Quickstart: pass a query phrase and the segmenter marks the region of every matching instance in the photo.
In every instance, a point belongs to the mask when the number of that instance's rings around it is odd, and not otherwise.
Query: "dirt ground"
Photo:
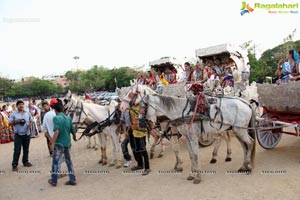
[[[64,182],[68,180],[67,176],[59,180],[57,187],[50,186],[47,182],[50,175],[51,159],[48,154],[45,139],[42,134],[40,137],[31,140],[30,151],[30,161],[34,166],[30,168],[25,168],[19,163],[19,173],[10,171],[13,151],[13,143],[5,144],[0,144],[0,200],[37,199],[84,199],[88,200],[101,199],[112,199],[127,200],[141,199],[145,200],[182,199],[190,200],[197,199],[213,199],[248,200],[252,199],[259,200],[263,199],[282,200],[300,200],[300,140],[296,137],[284,135],[277,148],[270,150],[264,150],[257,144],[255,169],[251,175],[227,174],[231,170],[236,170],[241,166],[243,156],[241,146],[234,137],[232,141],[233,161],[225,164],[226,144],[221,145],[218,162],[213,165],[209,163],[213,146],[201,149],[201,156],[202,170],[207,170],[214,173],[204,175],[201,183],[196,185],[186,180],[190,167],[190,163],[187,149],[184,139],[181,144],[184,166],[184,170],[182,174],[159,173],[158,170],[169,170],[173,168],[175,157],[170,148],[166,148],[166,152],[164,158],[156,158],[150,161],[152,172],[146,177],[136,174],[123,173],[124,168],[118,169],[97,164],[101,152],[86,148],[87,138],[73,144],[71,153],[77,180],[77,186],[65,186]],[[281,173],[263,173],[267,170],[278,171]],[[66,165],[62,163],[62,170],[66,170]],[[109,142],[109,156],[111,147]]]

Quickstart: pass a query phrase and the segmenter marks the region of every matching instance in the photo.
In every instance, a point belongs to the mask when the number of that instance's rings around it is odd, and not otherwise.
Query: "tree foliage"
[[[287,54],[289,50],[297,50],[297,52],[300,48],[300,40],[294,42],[290,40],[273,48],[268,50],[264,51],[259,59],[256,59],[255,54],[253,51],[253,44],[247,44],[241,47],[247,47],[245,48],[249,51],[248,52],[249,63],[251,67],[250,70],[250,82],[254,81],[257,82],[262,83],[265,79],[266,76],[270,76],[274,77],[275,76],[275,72],[277,69],[277,65],[280,59],[284,58]]]
[[[37,78],[30,78],[25,81],[15,83],[8,79],[0,77],[0,91],[1,97],[9,97],[13,98],[28,97],[43,97],[55,94],[60,94],[62,91],[62,86],[58,85],[51,81],[39,79]]]
[[[91,69],[84,71],[80,70],[74,71],[68,71],[66,74],[67,79],[71,81],[71,82],[68,88],[72,91],[79,92],[87,92],[103,90],[114,91],[116,87],[123,87],[129,85],[129,81],[135,78],[137,71],[129,67],[125,67],[110,69],[105,68],[102,66],[99,67],[95,65]]]

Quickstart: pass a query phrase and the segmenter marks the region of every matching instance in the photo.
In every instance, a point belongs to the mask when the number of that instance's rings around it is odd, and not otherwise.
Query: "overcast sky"
[[[238,44],[251,40],[258,45],[258,49],[265,50],[280,44],[287,35],[297,28],[296,39],[299,39],[300,27],[300,14],[269,14],[264,10],[255,10],[251,14],[240,15],[241,0],[224,1],[220,0],[18,0],[0,0],[0,75],[12,78],[19,78],[23,76],[40,76],[57,72],[63,72],[76,67],[74,56],[79,56],[79,68],[87,69],[95,65],[103,65],[107,67],[134,66],[144,64],[164,56],[171,56],[179,58],[188,57],[195,57],[195,49],[230,42]],[[283,1],[277,0],[257,1],[249,0],[250,5],[259,2],[294,3],[298,1],[288,0]]]

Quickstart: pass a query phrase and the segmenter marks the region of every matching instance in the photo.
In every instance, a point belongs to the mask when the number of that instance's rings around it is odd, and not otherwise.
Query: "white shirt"
[[[53,137],[54,133],[53,128],[54,130],[54,126],[53,119],[55,115],[56,117],[56,114],[54,110],[52,110],[48,111],[44,116],[43,121],[43,131],[48,132],[51,138]]]

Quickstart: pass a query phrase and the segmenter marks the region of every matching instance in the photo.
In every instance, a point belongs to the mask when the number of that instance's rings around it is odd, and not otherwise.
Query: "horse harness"
[[[120,119],[120,112],[117,108],[110,114],[108,110],[108,117],[104,120],[100,122],[98,122],[96,121],[91,124],[87,125],[82,134],[78,140],[80,140],[83,136],[87,136],[90,137],[98,133],[98,132],[102,132],[106,127],[111,125],[114,121],[114,123],[119,123]],[[82,123],[80,121],[81,119],[82,113],[88,116],[88,114],[84,111],[82,102],[80,102],[80,106],[76,105],[74,109],[72,110],[73,106],[74,108],[74,103],[72,102],[71,106],[68,107],[70,108],[65,108],[64,111],[66,114],[70,116],[73,121],[74,115],[79,116],[79,117],[77,122],[73,122],[71,123],[75,124],[75,129],[83,128],[85,127],[81,127],[77,126]],[[98,126],[97,130],[90,133],[90,131],[96,127]],[[69,100],[64,99],[65,105],[69,102]],[[113,118],[113,119],[110,118],[114,117]]]

